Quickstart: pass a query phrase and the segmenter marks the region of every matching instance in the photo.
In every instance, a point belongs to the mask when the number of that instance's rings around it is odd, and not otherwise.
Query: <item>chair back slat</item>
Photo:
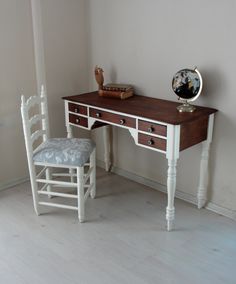
[[[44,119],[45,119],[46,116],[45,115],[37,114],[35,115],[31,118],[30,118],[29,122],[31,127]]]
[[[36,95],[32,96],[26,100],[24,96],[21,97],[21,110],[23,126],[24,133],[26,144],[26,148],[27,154],[29,158],[33,156],[34,148],[39,146],[42,142],[47,140],[49,137],[49,125],[48,120],[47,101],[46,94],[43,86],[42,86],[40,95]],[[34,144],[39,138],[43,138],[38,143]],[[32,114],[33,111],[33,116]]]
[[[46,135],[46,131],[41,129],[42,130],[38,130],[34,132],[31,136],[31,142],[32,144],[41,137],[42,137],[43,142],[44,140],[44,135]]]
[[[32,96],[25,102],[25,106],[26,106],[28,110],[36,105],[41,105],[39,104],[43,103],[44,98],[40,96],[34,95],[36,96]]]

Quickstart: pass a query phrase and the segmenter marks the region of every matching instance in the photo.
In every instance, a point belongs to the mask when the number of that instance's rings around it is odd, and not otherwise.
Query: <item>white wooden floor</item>
[[[29,183],[7,190],[0,192],[0,284],[72,284],[123,284],[170,283],[177,284],[212,283],[236,284],[236,223],[226,218],[203,209],[199,211],[192,205],[176,199],[176,230],[169,233],[165,231],[165,215],[166,199],[165,195],[119,176],[98,169],[97,180],[98,186],[98,197],[94,200],[89,199],[86,207],[87,223],[78,224],[76,212],[57,209],[45,209],[49,213],[37,217],[33,212],[30,187]]]

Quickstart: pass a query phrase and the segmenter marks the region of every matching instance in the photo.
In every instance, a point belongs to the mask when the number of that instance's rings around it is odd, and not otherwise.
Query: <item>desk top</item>
[[[181,113],[175,108],[180,104],[175,102],[166,100],[159,99],[143,96],[135,95],[125,100],[121,100],[110,98],[103,97],[99,96],[97,91],[95,92],[87,93],[73,96],[63,97],[64,100],[66,100],[100,108],[103,108],[107,110],[115,111],[127,114],[141,117],[175,125],[179,125],[188,122],[194,121],[204,116],[208,116],[213,113],[217,112],[217,110],[212,108],[196,106],[197,108],[194,112],[190,113]]]

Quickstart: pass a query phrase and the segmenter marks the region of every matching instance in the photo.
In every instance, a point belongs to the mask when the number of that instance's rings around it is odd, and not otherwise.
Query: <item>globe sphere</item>
[[[202,81],[201,76],[198,70],[195,68],[194,70],[190,69],[183,69],[177,72],[174,76],[172,82],[172,88],[176,95],[182,99],[187,101],[189,100],[193,100],[199,96],[202,88]]]

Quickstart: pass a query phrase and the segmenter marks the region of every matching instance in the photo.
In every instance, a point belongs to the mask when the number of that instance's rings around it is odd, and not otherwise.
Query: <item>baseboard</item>
[[[167,190],[166,185],[161,184],[157,182],[140,176],[133,173],[117,167],[112,167],[112,172],[119,175],[149,187],[167,194]],[[234,220],[236,221],[236,211],[228,209],[218,205],[211,202],[209,202],[205,208],[213,212],[224,216]],[[196,205],[197,205],[197,197],[191,194],[183,192],[182,191],[177,189],[176,192],[175,196],[180,199]],[[104,161],[98,160],[97,161],[97,166],[102,168],[105,169],[105,165]]]
[[[205,208],[211,211],[224,216],[234,220],[235,222],[236,220],[236,212],[235,210],[231,210],[218,205],[211,202],[209,202]]]
[[[12,180],[6,183],[0,183],[0,191],[2,191],[16,186],[20,184],[24,183],[29,180],[29,177],[22,177],[24,178],[20,178],[18,179]]]
[[[112,167],[112,172],[119,175],[139,183],[167,194],[167,190],[166,185],[164,185],[150,179],[137,175],[133,173],[117,167]],[[235,220],[236,222],[236,211],[228,209],[218,205],[211,202],[209,202],[206,206],[205,208],[211,211],[229,218]],[[182,192],[183,191],[177,189],[175,197],[193,204],[197,205],[197,201],[196,196],[193,195],[188,193]],[[0,191],[8,189],[28,181],[30,177],[25,177],[18,179],[5,183],[0,183]],[[105,169],[105,165],[104,161],[98,160],[97,161],[97,166],[102,168]]]

